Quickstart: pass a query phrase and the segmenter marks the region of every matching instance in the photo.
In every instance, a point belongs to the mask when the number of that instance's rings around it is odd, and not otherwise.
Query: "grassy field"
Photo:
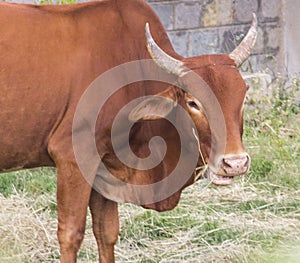
[[[230,187],[218,188],[201,181],[185,190],[180,203],[176,209],[170,212],[158,213],[127,204],[120,204],[120,215],[121,227],[119,240],[116,249],[117,262],[220,262],[242,262],[293,263],[300,262],[300,114],[299,97],[299,81],[295,79],[286,83],[281,80],[273,84],[273,98],[261,98],[248,100],[245,110],[245,145],[252,158],[251,172]],[[56,237],[56,212],[55,189],[56,179],[54,170],[42,168],[37,170],[30,170],[0,175],[0,262],[58,262],[59,253]],[[97,262],[96,246],[91,229],[91,220],[88,216],[86,236],[79,255],[79,262]]]

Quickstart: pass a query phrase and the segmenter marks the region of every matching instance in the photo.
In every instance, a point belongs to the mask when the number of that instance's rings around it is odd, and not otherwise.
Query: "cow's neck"
[[[160,121],[152,122],[143,122],[139,123],[133,129],[130,140],[133,153],[142,160],[150,155],[149,140],[155,136],[162,136],[167,146],[167,150],[165,156],[163,156],[163,152],[161,152],[159,142],[153,144],[152,155],[159,160],[158,165],[149,169],[142,170],[130,168],[119,160],[118,156],[111,150],[103,155],[102,162],[105,166],[100,166],[97,173],[98,181],[105,181],[106,183],[104,188],[99,190],[107,197],[114,198],[110,195],[121,195],[116,200],[128,202],[128,195],[135,193],[131,192],[126,195],[115,191],[118,187],[122,187],[122,182],[138,185],[152,184],[168,176],[178,161],[180,150],[179,138],[177,132],[173,129],[171,124],[164,120]],[[126,156],[129,163],[136,167],[142,163],[135,158],[130,160],[130,157]],[[128,149],[119,149],[120,153]],[[110,174],[119,180],[111,180],[113,179]]]

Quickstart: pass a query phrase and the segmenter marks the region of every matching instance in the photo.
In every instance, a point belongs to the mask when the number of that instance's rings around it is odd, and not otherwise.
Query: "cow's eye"
[[[197,104],[195,103],[197,102],[192,101],[188,101],[187,103],[189,107],[193,108],[199,111],[199,108]]]

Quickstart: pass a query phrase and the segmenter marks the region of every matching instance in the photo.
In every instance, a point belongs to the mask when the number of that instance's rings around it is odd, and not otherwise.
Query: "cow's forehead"
[[[243,89],[246,85],[240,73],[233,60],[226,54],[214,54],[210,55],[204,55],[195,57],[185,58],[183,61],[185,66],[196,73],[200,77],[202,78],[207,85],[214,90],[220,90],[220,86],[222,86],[222,89],[228,90],[229,89],[235,89],[237,86]],[[193,85],[194,81],[190,82],[187,74],[187,78],[183,78],[182,82],[185,86]]]
[[[224,54],[217,54],[215,55],[206,55],[184,59],[185,65],[200,77],[204,81],[197,81],[196,82],[197,78],[190,78],[189,74],[188,74],[180,79],[179,82],[182,86],[186,87],[188,93],[189,93],[195,98],[196,98],[192,90],[196,88],[203,88],[206,90],[209,86],[209,89],[213,91],[214,95],[221,104],[221,107],[226,107],[230,104],[238,105],[242,105],[246,94],[247,88],[246,84],[241,75],[238,69],[232,60],[228,55]]]
[[[236,67],[235,62],[226,54],[211,54],[209,55],[204,55],[192,57],[187,58],[183,59],[184,66],[188,67],[188,68],[193,70],[212,66],[222,65],[227,66]]]

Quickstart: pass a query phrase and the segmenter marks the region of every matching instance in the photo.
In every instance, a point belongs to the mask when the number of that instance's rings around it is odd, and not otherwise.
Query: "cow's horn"
[[[147,44],[147,48],[150,55],[157,65],[168,72],[176,75],[180,77],[184,75],[186,72],[184,71],[183,62],[172,57],[167,54],[157,45],[152,36],[150,32],[149,25],[149,23],[146,23],[145,30]]]
[[[256,41],[257,35],[257,19],[255,13],[253,13],[251,26],[247,34],[239,45],[228,55],[234,60],[237,67],[241,66],[245,60],[249,57],[254,46]]]

